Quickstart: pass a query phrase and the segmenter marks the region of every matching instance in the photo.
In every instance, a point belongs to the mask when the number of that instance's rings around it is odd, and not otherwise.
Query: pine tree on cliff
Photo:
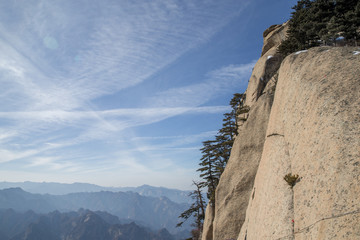
[[[313,2],[307,11],[308,11],[307,16],[309,17],[307,21],[304,25],[304,27],[306,30],[306,36],[308,40],[308,44],[307,47],[311,47],[318,46],[322,43],[328,41],[329,37],[328,30],[327,28],[333,14],[335,5],[333,1],[325,0],[318,0]]]
[[[312,1],[308,0],[304,0],[302,1],[298,1],[297,5],[296,5],[292,8],[295,10],[292,14],[289,25],[289,29],[288,33],[290,42],[291,41],[293,41],[298,50],[299,49],[303,49],[307,47],[308,41],[307,30],[308,30],[306,26],[308,24],[312,24],[308,22],[309,17],[309,13],[308,10],[311,6]]]
[[[232,109],[229,113],[225,113],[224,116],[222,127],[218,132],[219,133],[215,136],[215,140],[210,140],[203,142],[203,148],[200,149],[202,154],[199,165],[202,166],[196,171],[200,171],[200,177],[206,181],[202,182],[207,186],[208,190],[207,196],[211,204],[215,204],[215,191],[217,186],[219,182],[220,177],[223,172],[228,161],[229,160],[231,151],[235,136],[238,134],[238,121],[237,116],[241,113],[246,113],[249,109],[244,106],[245,99],[246,95],[237,93],[236,92],[230,102]]]
[[[216,143],[215,147],[217,148],[215,159],[216,171],[216,175],[219,179],[224,170],[227,163],[230,157],[232,146],[234,142],[235,137],[238,133],[238,118],[239,114],[247,113],[249,110],[244,104],[245,102],[246,94],[235,93],[233,97],[230,101],[230,105],[232,108],[231,112],[224,114],[223,124],[221,128],[216,136]]]
[[[205,213],[206,203],[203,198],[201,191],[203,188],[207,188],[207,197],[209,200],[209,204],[214,207],[215,201],[215,191],[219,181],[220,177],[223,172],[229,158],[234,139],[238,132],[237,116],[240,114],[247,113],[250,109],[244,105],[246,96],[247,95],[236,93],[230,101],[230,105],[232,109],[229,113],[224,114],[223,124],[217,135],[215,136],[215,140],[204,141],[201,149],[202,156],[199,163],[200,167],[197,171],[200,172],[200,177],[204,180],[200,182],[193,182],[197,189],[189,194],[195,201],[190,207],[179,216],[183,221],[177,224],[178,228],[188,219],[193,215],[195,218],[195,225],[197,228],[192,231],[193,236],[197,236],[202,228]]]
[[[358,30],[360,26],[360,1],[358,0],[337,0],[335,6],[334,11],[334,15],[333,13],[334,18],[332,22],[336,22],[337,28],[338,31],[342,33],[343,37],[348,40],[353,39],[359,39],[359,35],[360,35]]]
[[[359,29],[360,25],[360,0],[301,0],[293,7],[294,13],[293,11],[289,23],[289,29],[287,33],[287,39],[278,47],[278,52],[287,55],[293,52],[324,44],[336,43],[336,40],[340,35],[344,37],[347,43],[355,43],[360,37]]]
[[[232,112],[224,114],[223,127],[219,130],[217,135],[215,136],[214,147],[215,149],[214,154],[215,176],[218,180],[224,170],[228,160],[230,156],[231,150],[234,140],[235,135],[237,135],[237,130],[236,115],[234,109]]]
[[[219,179],[217,172],[217,167],[216,162],[218,161],[217,157],[219,153],[218,151],[219,151],[216,140],[209,140],[203,142],[203,147],[199,150],[201,150],[202,156],[199,163],[200,167],[197,171],[200,172],[200,177],[205,181],[201,183],[206,186],[208,190],[207,197],[210,201],[212,204],[215,200],[215,190],[218,183]]]
[[[201,229],[202,229],[205,216],[206,203],[202,194],[202,190],[205,186],[201,183],[193,181],[193,185],[197,188],[195,190],[189,193],[189,195],[194,201],[190,208],[186,210],[182,213],[180,214],[179,218],[183,219],[183,221],[179,222],[176,227],[180,227],[187,220],[192,216],[195,218],[195,222],[192,226],[197,227],[191,231],[194,238],[194,239],[198,239],[195,237],[199,237]]]
[[[216,148],[214,166],[215,164],[215,177],[220,180],[220,177],[224,170],[230,155],[231,149],[233,143],[233,139],[226,135],[217,135],[216,138]]]

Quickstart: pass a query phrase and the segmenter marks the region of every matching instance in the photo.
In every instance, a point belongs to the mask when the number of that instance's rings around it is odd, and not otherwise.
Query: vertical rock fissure
[[[290,187],[289,186],[291,197],[291,210],[290,208],[292,218],[291,221],[291,237],[288,239],[294,239],[295,225],[295,208],[294,201],[295,203],[294,194],[294,186]],[[285,153],[288,158],[288,163],[289,173],[293,175],[293,171],[291,158],[289,148],[289,143],[286,139],[284,135],[282,135],[286,144],[285,147],[286,145]]]
[[[288,197],[287,196],[288,208],[288,214],[284,214],[287,216],[286,221],[287,229],[286,234],[283,233],[285,232],[280,232],[274,233],[272,234],[276,234],[271,236],[270,235],[266,237],[270,237],[268,238],[274,237],[279,235],[286,235],[286,237],[282,237],[277,239],[294,239],[295,227],[294,229],[295,223],[295,207],[294,203],[295,203],[294,189],[287,180],[285,180],[285,176],[286,175],[282,176],[284,180],[287,184],[282,184],[283,186],[287,188],[284,192],[285,192]],[[283,148],[285,154],[283,159],[285,174],[290,174],[291,176],[294,175],[293,170],[292,164],[289,144],[290,144],[287,140],[285,135],[281,133],[274,132],[267,135],[267,138],[278,138],[277,142],[278,141],[284,143]]]

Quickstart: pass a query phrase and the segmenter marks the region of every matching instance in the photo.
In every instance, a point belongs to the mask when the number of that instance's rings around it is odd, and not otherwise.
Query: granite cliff
[[[251,109],[242,119],[248,119],[240,124],[239,133],[235,140],[229,161],[217,187],[214,206],[207,209],[202,236],[202,240],[251,239],[360,239],[360,122],[360,59],[359,48],[341,47],[319,47],[291,54],[285,58],[275,52],[277,47],[286,36],[287,24],[272,26],[264,32],[264,44],[261,56],[255,66],[246,91],[247,96],[246,103]],[[299,177],[292,183],[283,178],[288,174]]]

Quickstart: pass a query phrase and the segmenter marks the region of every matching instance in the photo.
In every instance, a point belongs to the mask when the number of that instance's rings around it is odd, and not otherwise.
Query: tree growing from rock
[[[210,206],[214,207],[215,201],[215,191],[228,160],[229,160],[232,147],[235,137],[238,133],[238,118],[239,114],[247,113],[250,109],[244,105],[246,96],[247,95],[236,93],[230,101],[231,111],[224,114],[224,117],[222,127],[213,140],[208,140],[203,142],[203,146],[200,150],[203,156],[200,159],[198,172],[202,181],[198,182],[193,182],[197,189],[190,193],[190,196],[194,199],[194,203],[178,217],[184,220],[177,224],[179,228],[187,220],[193,216],[195,221],[194,226],[196,227],[192,232],[193,238],[196,239],[200,233],[204,219],[205,214],[205,210],[207,206],[206,202],[202,194],[202,189],[207,189],[206,195]]]
[[[289,21],[289,29],[287,33],[287,39],[278,47],[278,52],[286,56],[287,55],[293,52],[325,44],[326,45],[332,44],[336,45],[337,40],[341,35],[348,44],[357,44],[357,40],[360,36],[360,0],[300,0],[292,9],[294,10]]]
[[[202,156],[199,163],[200,167],[197,171],[200,172],[200,177],[204,180],[203,183],[207,188],[207,196],[211,205],[215,205],[215,191],[220,179],[221,174],[222,174],[229,159],[232,147],[235,137],[238,133],[238,114],[248,112],[248,108],[244,106],[246,95],[242,94],[236,93],[230,101],[231,111],[224,114],[224,117],[222,127],[218,132],[219,133],[215,136],[215,140],[204,141],[201,149]]]
[[[189,195],[194,201],[192,204],[189,209],[185,210],[184,212],[180,214],[179,218],[184,219],[176,225],[178,227],[182,226],[183,223],[193,216],[195,220],[194,224],[192,226],[196,228],[191,231],[192,234],[194,239],[198,239],[200,235],[201,230],[203,226],[203,222],[205,217],[206,202],[203,196],[202,191],[204,187],[203,183],[193,181],[193,185],[197,188],[195,190],[189,193]]]

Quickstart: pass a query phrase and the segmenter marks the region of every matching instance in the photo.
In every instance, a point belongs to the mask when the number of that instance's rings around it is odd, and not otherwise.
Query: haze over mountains
[[[140,240],[174,240],[175,238],[165,228],[157,231],[152,231],[147,228],[141,227],[134,223],[122,224],[117,217],[111,215],[103,212],[94,212],[87,210],[80,210],[76,212],[62,213],[56,211],[46,214],[40,215],[32,211],[28,211],[24,213],[18,213],[11,209],[6,210],[0,210],[0,240],[58,240],[62,239],[71,240],[78,240],[82,239],[91,240],[123,240],[127,239]]]
[[[188,195],[190,191],[185,191],[174,189],[170,189],[162,187],[155,187],[147,185],[143,185],[138,187],[105,187],[93,184],[83,183],[76,183],[68,184],[64,183],[46,182],[33,182],[27,181],[25,182],[0,182],[0,189],[13,188],[17,187],[21,188],[25,191],[32,193],[44,194],[61,195],[72,193],[83,192],[98,192],[102,191],[121,192],[125,192],[129,191],[138,193],[143,196],[158,197],[166,197],[173,201],[177,203],[190,203],[191,199]]]
[[[87,232],[88,223],[84,222],[84,212],[89,212],[92,221],[96,222],[98,231],[94,236],[98,234],[102,235],[101,239],[176,239],[180,236],[185,236],[189,232],[191,220],[180,229],[175,227],[178,222],[178,216],[190,206],[185,201],[189,201],[186,191],[147,186],[147,185],[135,188],[122,188],[127,192],[116,191],[120,188],[106,188],[95,185],[79,183],[71,184],[49,183],[35,183],[31,182],[17,183],[1,182],[0,188],[0,208],[4,215],[1,221],[14,218],[18,221],[12,225],[18,228],[15,232],[5,232],[0,229],[0,239],[43,239],[41,238],[29,238],[24,235],[28,231],[33,233],[44,228],[45,221],[52,224],[55,220],[54,226],[46,226],[52,231],[39,233],[41,237],[48,236],[55,234],[54,236],[69,236],[64,239],[88,239],[78,232],[77,237],[71,238],[69,234],[77,229],[81,228],[83,233]],[[121,232],[123,237],[128,235],[122,232],[128,231],[143,232],[140,238],[135,237],[121,238],[114,232]],[[75,229],[68,224],[69,218],[79,227]],[[127,226],[112,226],[115,224],[125,225]],[[178,234],[176,238],[170,234]],[[29,191],[24,191],[21,187]],[[176,201],[171,201],[170,197]],[[44,218],[48,219],[42,222]],[[157,235],[160,230],[161,234]]]

